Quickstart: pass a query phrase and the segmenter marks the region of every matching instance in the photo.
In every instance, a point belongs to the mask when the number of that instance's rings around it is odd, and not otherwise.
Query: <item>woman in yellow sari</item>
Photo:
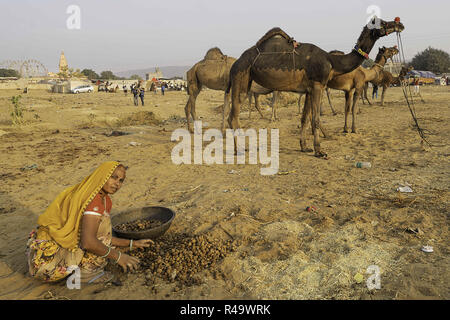
[[[38,219],[38,229],[31,231],[27,246],[29,272],[34,277],[49,282],[61,280],[71,274],[76,267],[80,268],[81,283],[104,282],[112,280],[112,275],[103,271],[108,259],[114,261],[122,267],[124,271],[138,269],[139,259],[123,253],[115,247],[134,248],[148,247],[152,241],[148,239],[135,241],[113,237],[110,213],[112,205],[109,194],[113,194],[121,188],[126,176],[126,168],[118,162],[112,161],[104,163],[80,183],[65,190],[58,196]]]

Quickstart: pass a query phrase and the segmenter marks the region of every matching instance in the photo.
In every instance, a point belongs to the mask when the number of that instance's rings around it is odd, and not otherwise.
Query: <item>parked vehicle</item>
[[[71,92],[76,94],[85,92],[89,92],[89,93],[94,91],[94,88],[90,85],[80,85],[82,86],[78,86],[72,89]]]

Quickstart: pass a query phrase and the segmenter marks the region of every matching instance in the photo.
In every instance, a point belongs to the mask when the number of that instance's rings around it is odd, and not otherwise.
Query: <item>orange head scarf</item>
[[[119,164],[118,162],[110,161],[102,164],[90,175],[77,185],[68,188],[61,192],[46,210],[38,219],[39,228],[37,235],[37,239],[46,240],[53,240],[59,245],[64,248],[74,250],[78,248],[80,237],[80,223],[82,215],[87,206],[98,193],[110,177]]]

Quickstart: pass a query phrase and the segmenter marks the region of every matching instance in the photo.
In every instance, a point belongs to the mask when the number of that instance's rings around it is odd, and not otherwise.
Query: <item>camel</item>
[[[232,65],[230,73],[230,81],[227,92],[231,91],[232,106],[228,121],[230,127],[235,130],[240,128],[239,115],[241,102],[243,94],[247,94],[253,81],[268,89],[279,91],[306,93],[306,101],[302,116],[300,140],[301,152],[313,151],[306,148],[305,124],[308,118],[308,111],[312,112],[312,126],[314,134],[314,146],[315,156],[321,158],[327,158],[327,154],[321,151],[318,128],[320,128],[320,115],[319,111],[321,98],[329,80],[336,76],[351,72],[363,63],[379,38],[394,32],[402,32],[405,28],[398,17],[395,21],[387,22],[380,19],[379,26],[375,28],[375,18],[370,25],[365,26],[353,51],[343,56],[332,55],[312,44],[298,43],[279,28],[274,28],[270,30],[253,46],[245,51],[237,61]]]
[[[383,70],[384,66],[388,59],[399,53],[399,51],[396,46],[391,48],[381,47],[375,60],[375,64],[369,69],[364,68],[361,66],[349,73],[334,77],[328,82],[327,87],[333,89],[345,91],[345,117],[344,132],[348,133],[348,115],[350,111],[350,105],[352,108],[352,133],[356,133],[356,114],[358,98],[364,90],[365,83],[378,77]],[[334,51],[330,54],[341,55],[344,53],[338,51]]]
[[[194,65],[191,69],[187,71],[187,91],[189,98],[186,104],[185,109],[188,131],[193,132],[190,120],[190,115],[195,122],[197,119],[195,108],[196,99],[203,87],[206,87],[215,90],[224,91],[224,113],[222,125],[222,131],[225,132],[225,119],[229,111],[229,94],[225,93],[229,82],[229,73],[232,66],[236,60],[235,58],[224,55],[220,49],[216,47],[208,50],[203,60],[200,61]],[[255,94],[255,106],[263,119],[264,117],[260,109],[257,100],[257,95],[272,93],[274,90],[269,90],[255,83],[249,92],[249,98],[251,94]]]
[[[394,77],[390,72],[382,70],[379,76],[370,82],[371,82],[373,86],[382,86],[383,88],[381,99],[381,106],[385,105],[384,104],[384,99],[386,90],[392,85],[396,85],[401,86],[407,73],[413,69],[412,67],[406,68],[408,67],[403,66],[398,76]],[[367,82],[361,95],[362,99],[367,101],[371,106],[371,103],[367,96],[368,84]]]

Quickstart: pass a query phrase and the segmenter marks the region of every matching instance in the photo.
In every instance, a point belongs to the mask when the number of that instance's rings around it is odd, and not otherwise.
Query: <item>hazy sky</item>
[[[352,49],[369,16],[368,7],[374,5],[379,6],[381,19],[392,20],[399,15],[406,28],[402,36],[407,61],[417,53],[430,46],[450,52],[450,31],[448,15],[450,11],[450,2],[446,0],[417,0],[399,1],[347,0],[343,1],[321,0],[306,1],[298,0],[228,0],[224,1],[208,0],[88,0],[0,0],[0,61],[20,59],[38,59],[51,71],[57,71],[60,52],[64,51],[70,67],[83,69],[89,68],[99,72],[110,69],[115,72],[157,66],[172,66],[191,65],[202,59],[208,49],[217,46],[227,55],[237,57],[254,44],[271,28],[278,26],[299,42],[313,43],[327,51],[337,49],[348,52]],[[80,7],[80,29],[69,29],[66,21],[76,22],[67,11],[70,4]],[[379,40],[370,56],[375,57],[379,46],[392,46],[396,44],[395,34]]]

